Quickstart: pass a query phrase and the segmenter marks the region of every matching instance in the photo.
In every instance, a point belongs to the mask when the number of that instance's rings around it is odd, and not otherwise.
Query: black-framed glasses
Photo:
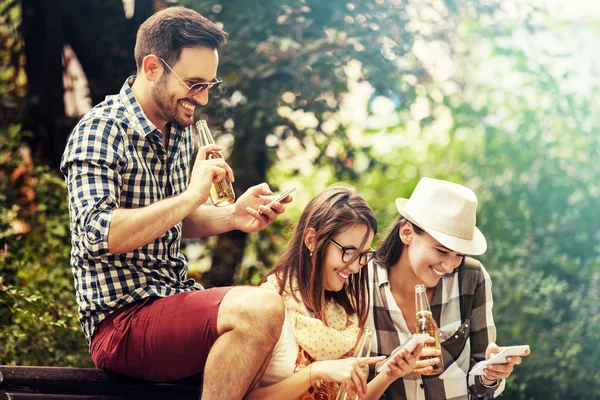
[[[352,248],[346,247],[342,245],[333,239],[330,239],[331,242],[339,248],[342,252],[342,260],[344,263],[348,263],[352,261],[356,256],[358,252],[357,248]],[[373,259],[375,252],[372,248],[367,251],[359,254],[358,259],[360,265],[363,266]]]
[[[168,64],[164,59],[158,57],[177,78],[188,90],[187,96],[192,97],[197,95],[201,93],[208,88],[208,92],[211,93],[215,89],[220,86],[223,81],[221,80],[217,80],[206,83],[198,83],[191,85],[193,86],[188,86],[178,75]]]

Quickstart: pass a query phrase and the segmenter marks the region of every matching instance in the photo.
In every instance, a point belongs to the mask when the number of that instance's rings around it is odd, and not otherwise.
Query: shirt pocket
[[[183,155],[176,161],[171,168],[171,174],[170,179],[174,196],[181,193],[187,188],[191,169],[189,159]]]
[[[470,318],[461,323],[460,321],[446,326],[440,330],[440,342],[443,350],[445,369],[444,373],[440,374],[440,379],[450,379],[454,378],[465,379],[470,366]]]
[[[439,330],[440,341],[444,347],[449,348],[454,348],[458,345],[464,346],[464,342],[465,343],[469,336],[470,319],[466,319],[465,321],[461,322],[460,321],[445,326]]]
[[[469,329],[470,321],[468,320],[460,324],[453,330],[447,330],[444,333],[446,338],[442,344],[444,356],[445,368],[444,372],[438,377],[443,383],[445,399],[465,399],[470,398],[468,394],[468,374],[470,363],[470,350]]]

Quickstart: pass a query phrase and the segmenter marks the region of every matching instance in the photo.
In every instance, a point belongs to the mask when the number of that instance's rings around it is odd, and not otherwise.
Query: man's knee
[[[231,329],[236,329],[247,330],[253,332],[260,332],[270,338],[278,338],[281,331],[285,316],[284,306],[280,295],[273,291],[264,288],[246,287],[239,287],[231,289],[223,303],[225,308],[219,312],[219,325],[227,326]]]
[[[256,327],[255,323],[262,327],[265,332],[269,331],[278,337],[282,327],[284,320],[285,313],[283,303],[280,295],[272,291],[261,288],[257,288],[249,293],[250,301],[245,302],[240,309],[242,319],[246,314],[249,318],[247,320],[252,328]]]
[[[285,318],[285,311],[282,299],[280,295],[269,290],[261,290],[257,297],[257,302],[255,303],[248,304],[248,310],[249,312],[256,312],[264,326],[272,331],[278,338]],[[253,311],[252,308],[256,309]]]

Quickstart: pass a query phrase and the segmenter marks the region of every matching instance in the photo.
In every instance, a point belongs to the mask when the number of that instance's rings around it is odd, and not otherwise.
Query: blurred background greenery
[[[154,11],[170,5],[186,5],[219,22],[232,37],[221,56],[220,74],[226,86],[196,117],[207,119],[236,174],[236,192],[266,180],[274,190],[299,187],[287,212],[266,231],[247,236],[238,231],[205,240],[185,242],[192,275],[208,286],[256,282],[275,262],[301,209],[314,194],[336,181],[354,184],[375,210],[382,228],[396,218],[393,199],[409,195],[422,175],[446,179],[470,186],[480,197],[478,225],[488,238],[489,250],[481,259],[492,277],[499,345],[530,343],[533,352],[508,380],[505,399],[600,399],[600,317],[599,306],[600,264],[600,130],[599,74],[600,4],[581,0],[357,0],[167,1],[99,0],[73,3],[67,0],[0,0],[0,364],[91,366],[84,338],[79,328],[69,262],[70,246],[66,189],[57,167],[67,136],[81,114],[108,94],[116,93],[128,75],[134,73],[133,47],[137,26]]]

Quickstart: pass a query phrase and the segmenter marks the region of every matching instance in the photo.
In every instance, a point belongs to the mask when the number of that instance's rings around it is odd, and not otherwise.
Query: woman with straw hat
[[[469,372],[477,362],[487,359],[500,350],[495,343],[496,333],[492,312],[493,303],[490,277],[481,263],[469,257],[483,254],[487,247],[486,239],[476,226],[477,197],[470,189],[454,183],[422,177],[409,199],[398,198],[395,202],[400,215],[378,247],[375,258],[369,265],[371,311],[367,323],[376,330],[372,351],[376,355],[387,355],[415,332],[415,285],[424,285],[433,316],[438,325],[441,350],[426,346],[421,355],[432,357],[428,359],[420,359],[412,373],[402,378],[388,371],[385,383],[374,388],[369,384],[370,396],[384,396],[394,399],[442,399],[494,398],[504,390],[504,381],[512,372],[514,364],[521,364],[521,356],[512,356],[507,363],[487,366],[483,375],[469,376]],[[444,363],[443,373],[432,376],[440,360]]]

